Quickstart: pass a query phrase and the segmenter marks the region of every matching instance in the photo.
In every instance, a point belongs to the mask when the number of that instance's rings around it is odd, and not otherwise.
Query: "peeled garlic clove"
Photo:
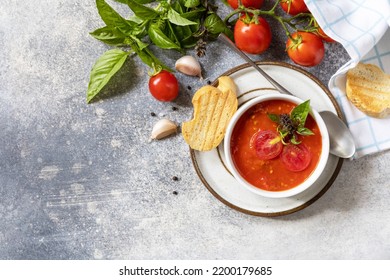
[[[155,124],[152,130],[151,137],[151,139],[155,139],[158,140],[168,136],[177,132],[177,125],[173,122],[167,119],[161,119]]]
[[[203,79],[202,76],[201,71],[201,67],[198,61],[193,57],[189,55],[187,55],[180,58],[176,61],[175,66],[176,70],[187,75],[193,76],[197,76]]]

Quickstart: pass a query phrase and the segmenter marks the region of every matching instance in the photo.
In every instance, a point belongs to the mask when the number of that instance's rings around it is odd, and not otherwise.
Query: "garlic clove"
[[[166,137],[177,132],[177,125],[173,122],[167,119],[162,119],[155,123],[155,124],[153,127],[151,135],[151,139],[155,139],[158,140]]]
[[[187,75],[193,76],[197,76],[202,79],[203,79],[201,72],[201,67],[198,61],[193,57],[189,55],[187,55],[180,58],[176,61],[175,66],[176,70]]]

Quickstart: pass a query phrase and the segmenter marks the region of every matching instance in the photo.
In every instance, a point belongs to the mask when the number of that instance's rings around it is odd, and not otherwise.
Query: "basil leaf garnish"
[[[114,27],[120,30],[124,33],[126,33],[131,29],[131,25],[120,15],[108,4],[103,0],[96,0],[96,4],[97,6],[98,12],[104,22],[107,26]]]
[[[110,45],[119,45],[124,43],[125,38],[126,38],[124,34],[118,31],[114,28],[109,26],[104,26],[106,27],[99,28],[89,34],[94,37],[94,38],[103,42]]]
[[[185,0],[184,2],[184,6],[188,8],[193,8],[199,5],[200,5],[200,0]]]
[[[185,26],[198,24],[196,22],[189,20],[181,16],[178,12],[171,8],[172,9],[169,9],[167,14],[168,20],[172,23],[181,26]]]
[[[166,36],[164,32],[160,29],[158,24],[153,24],[151,25],[150,25],[148,30],[148,34],[152,42],[157,46],[163,49],[173,49],[180,50],[181,48],[180,46],[175,43],[167,36]]]
[[[300,127],[297,129],[297,133],[304,136],[313,135],[315,134],[309,129],[304,127]]]
[[[292,121],[299,124],[303,126],[305,124],[306,120],[307,117],[310,111],[310,100],[308,100],[304,102],[295,107],[290,114]]]
[[[135,15],[141,19],[146,20],[157,18],[159,15],[159,13],[153,9],[149,7],[145,6],[138,2],[133,0],[126,0],[127,4],[134,13]]]
[[[101,56],[100,56],[91,70],[90,79],[87,92],[87,104],[95,97],[114,75],[123,65],[127,58],[130,53],[117,49],[112,49],[107,51]]]
[[[228,37],[233,38],[233,32],[228,28],[227,27],[223,21],[217,14],[213,13],[211,13],[205,20],[204,25],[207,30],[210,34],[217,35],[221,33],[223,33],[227,35]]]
[[[146,4],[156,1],[154,0],[137,0],[135,1],[141,4]],[[114,0],[117,2],[125,4],[128,4],[128,0]]]
[[[297,145],[301,143],[298,136],[299,135],[305,136],[314,135],[313,131],[305,127],[304,126],[308,115],[310,111],[310,100],[308,100],[298,105],[292,110],[290,114],[283,114],[279,115],[275,114],[267,114],[269,119],[274,122],[278,124],[277,129],[284,145],[289,143]]]
[[[279,115],[275,114],[267,114],[267,115],[271,121],[278,123],[279,123],[280,118]]]

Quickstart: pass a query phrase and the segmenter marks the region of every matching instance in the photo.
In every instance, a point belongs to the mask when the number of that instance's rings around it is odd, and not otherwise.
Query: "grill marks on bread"
[[[378,67],[376,65],[359,63],[356,67],[348,71],[347,76],[346,89],[347,97],[359,110],[368,115],[377,118],[387,118],[390,114],[390,75],[386,74]]]
[[[193,149],[201,151],[208,151],[218,146],[224,138],[227,126],[231,118],[236,111],[238,106],[236,91],[236,87],[232,79],[226,76],[223,76],[218,79],[218,86],[215,87],[208,85],[201,87],[195,94],[192,100],[194,108],[194,115],[192,120],[183,123],[182,128],[182,134],[185,140],[190,146]]]

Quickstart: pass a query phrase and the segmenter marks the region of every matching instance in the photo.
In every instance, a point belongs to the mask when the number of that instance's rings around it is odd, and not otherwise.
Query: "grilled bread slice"
[[[193,119],[182,124],[182,134],[184,139],[192,149],[202,151],[207,151],[211,150],[219,145],[223,139],[226,131],[227,126],[231,118],[236,111],[238,106],[236,87],[233,80],[227,76],[221,76],[218,80],[218,86],[215,87],[208,85],[202,87],[194,94],[192,101],[194,108],[194,112]]]
[[[376,65],[360,63],[355,67],[347,72],[346,92],[348,99],[360,110],[371,117],[380,118],[387,118],[390,114],[390,75],[386,74]]]

